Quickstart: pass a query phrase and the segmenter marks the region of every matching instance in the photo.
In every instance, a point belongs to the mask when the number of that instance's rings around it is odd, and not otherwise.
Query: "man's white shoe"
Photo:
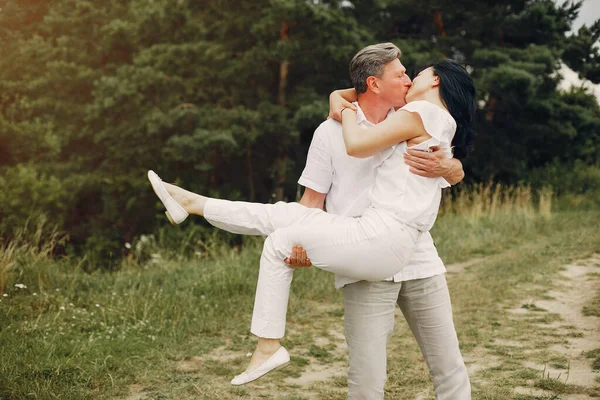
[[[274,370],[286,364],[290,361],[290,356],[286,349],[282,346],[268,359],[264,363],[254,370],[248,373],[244,371],[242,374],[235,376],[231,382],[232,385],[242,385],[255,380],[263,376],[269,372]]]
[[[187,217],[189,215],[181,205],[175,201],[165,188],[159,176],[154,171],[150,170],[148,172],[148,178],[154,191],[167,210],[165,213],[172,224],[181,224]]]

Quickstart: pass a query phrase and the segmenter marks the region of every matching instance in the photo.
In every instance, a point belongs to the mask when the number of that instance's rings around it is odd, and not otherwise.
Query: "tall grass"
[[[36,286],[43,288],[48,286],[48,271],[41,265],[55,262],[55,256],[57,249],[64,247],[68,240],[68,236],[55,228],[48,228],[46,217],[40,216],[33,227],[28,220],[23,227],[19,229],[11,239],[0,243],[0,295],[6,291],[8,285],[22,279],[31,283],[35,282]]]
[[[551,217],[552,200],[554,196],[551,187],[545,187],[534,192],[530,185],[522,184],[515,186],[509,186],[498,183],[487,182],[459,188],[459,190],[444,191],[439,214],[452,214],[475,219],[488,216],[503,215],[514,213],[531,216],[540,214],[546,217]]]
[[[533,217],[537,215],[550,218],[554,195],[550,187],[535,191],[528,185],[510,186],[489,182],[484,184],[463,187],[453,191],[445,191],[440,209],[440,220],[451,215],[472,221],[490,217],[512,215],[520,217]],[[0,243],[0,295],[4,293],[8,287],[16,283],[34,283],[42,290],[49,285],[48,271],[44,266],[54,262],[56,250],[65,246],[68,241],[68,235],[48,226],[47,220],[43,215],[33,224],[29,221],[9,240]],[[213,258],[220,253],[219,249],[231,238],[214,229],[209,230],[201,226],[191,224],[175,231],[169,227],[159,229],[156,235],[143,235],[128,245],[131,249],[121,264],[127,266],[141,266],[161,263],[167,260],[181,261],[208,257]],[[87,273],[98,268],[84,266],[97,259],[85,254],[81,259],[66,261],[83,268]]]
[[[131,258],[124,260],[120,271],[93,270],[84,274],[80,259],[54,258],[53,254],[68,238],[46,227],[46,222],[38,221],[1,246],[0,253],[4,297],[0,296],[0,347],[2,354],[0,365],[0,398],[66,398],[70,399],[113,398],[126,395],[131,384],[142,382],[152,398],[241,398],[228,386],[228,379],[240,370],[239,360],[255,345],[248,331],[255,291],[262,240],[257,238],[244,239],[243,246],[234,246],[222,236],[205,235],[191,224],[180,228],[166,227],[151,237],[131,242]],[[520,189],[488,184],[463,190],[444,200],[444,208],[433,233],[441,257],[448,263],[518,248],[507,262],[494,268],[502,278],[484,276],[485,282],[469,283],[477,287],[491,285],[499,290],[494,300],[510,296],[516,283],[527,280],[540,271],[546,273],[551,255],[556,265],[560,264],[556,254],[575,252],[580,256],[591,249],[598,230],[585,222],[598,217],[597,211],[549,213],[553,202],[552,192],[533,191],[523,185]],[[314,320],[320,315],[339,323],[342,315],[340,293],[333,289],[333,276],[312,267],[295,273],[288,313],[291,334],[285,346],[302,355],[301,343],[311,343],[313,335],[328,333],[315,331]],[[467,281],[458,291],[466,295],[456,305],[456,318],[463,333],[463,343],[478,346],[488,336],[476,337],[480,331],[487,332],[491,326],[484,317],[489,314],[477,313],[480,325],[473,325],[472,303],[491,296],[478,294],[471,299]],[[181,359],[202,356],[201,374],[192,376],[175,373],[173,365]],[[228,362],[214,362],[203,356],[221,346],[242,356]],[[534,268],[530,259],[521,255],[530,253],[540,258]],[[522,243],[532,243],[532,250],[523,249]],[[207,393],[205,397],[198,397],[197,387]],[[15,288],[14,283],[26,284],[27,288]],[[487,302],[479,310],[492,309]],[[265,394],[264,398],[278,398]]]

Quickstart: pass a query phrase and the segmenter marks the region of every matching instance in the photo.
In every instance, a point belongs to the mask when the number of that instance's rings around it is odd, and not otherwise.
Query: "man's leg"
[[[428,278],[403,282],[398,299],[398,303],[419,345],[432,376],[437,400],[471,400],[471,389],[467,370],[460,352],[458,340],[453,322],[450,298],[445,275],[441,274]]]
[[[394,313],[396,301],[401,287],[401,283],[387,282],[371,282],[362,281],[346,285],[343,289],[345,311],[344,318],[344,329],[349,351],[348,387],[350,400],[379,400],[384,398],[384,387],[386,380],[386,348],[394,328]]]

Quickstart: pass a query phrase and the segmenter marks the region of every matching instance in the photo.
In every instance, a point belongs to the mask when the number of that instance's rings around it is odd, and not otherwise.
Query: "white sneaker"
[[[165,188],[159,176],[154,171],[150,170],[148,172],[148,178],[154,191],[167,210],[165,213],[172,224],[181,224],[187,217],[189,215],[181,205],[175,201]]]
[[[276,369],[286,364],[290,361],[290,356],[286,349],[282,346],[268,359],[264,363],[254,370],[248,373],[244,372],[241,374],[234,377],[231,382],[232,385],[242,385],[250,382],[255,380]]]

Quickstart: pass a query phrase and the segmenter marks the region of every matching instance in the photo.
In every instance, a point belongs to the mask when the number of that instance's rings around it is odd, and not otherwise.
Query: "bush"
[[[528,179],[536,188],[551,186],[558,199],[559,207],[564,207],[568,208],[579,207],[594,208],[600,206],[600,165],[589,165],[578,160],[571,164],[563,164],[556,162],[550,164],[544,167],[530,171],[528,175]]]
[[[0,172],[0,235],[7,237],[13,236],[26,225],[26,221],[37,220],[44,215],[47,220],[47,225],[62,227],[65,213],[68,208],[68,192],[63,181],[54,176],[41,172],[39,167],[28,165],[18,165],[14,167],[2,168]]]

